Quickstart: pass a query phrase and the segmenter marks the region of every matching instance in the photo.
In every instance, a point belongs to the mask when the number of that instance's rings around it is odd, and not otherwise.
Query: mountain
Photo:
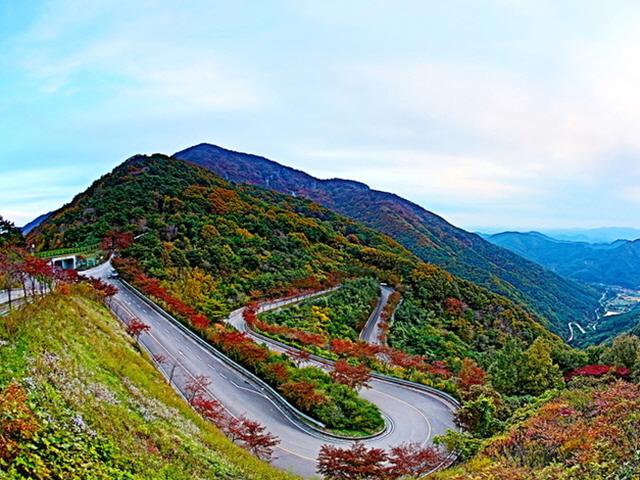
[[[340,179],[320,180],[302,172],[259,156],[231,151],[214,145],[201,144],[176,153],[174,157],[199,165],[230,181],[260,186],[291,195],[302,196],[365,224],[392,237],[423,260],[441,266],[452,273],[514,300],[529,305],[535,312],[549,319],[555,331],[566,331],[566,322],[589,319],[597,305],[599,296],[596,290],[561,277],[507,250],[494,245],[477,235],[455,227],[439,216],[413,203],[394,194],[373,190],[363,183]]]
[[[640,239],[640,229],[625,227],[603,227],[592,229],[563,229],[543,230],[542,233],[555,239],[591,243],[610,243],[619,240],[635,240]]]
[[[49,212],[39,216],[22,227],[21,228],[23,235],[27,235],[34,229],[44,222],[53,212]]]
[[[489,241],[537,263],[561,275],[578,281],[596,283],[635,289],[640,288],[640,240],[630,241],[621,239],[611,243],[596,244],[558,240],[537,232],[505,232],[489,236]]]
[[[230,311],[247,303],[252,298],[287,294],[293,288],[318,288],[333,279],[370,277],[396,285],[403,293],[402,306],[398,313],[403,328],[394,334],[397,345],[415,353],[459,363],[459,357],[497,349],[509,338],[518,337],[528,344],[541,335],[557,345],[561,340],[544,328],[544,321],[508,299],[455,276],[434,265],[427,265],[391,238],[310,201],[247,185],[232,184],[201,167],[161,155],[133,157],[99,180],[48,219],[28,237],[38,250],[59,248],[86,242],[96,242],[116,230],[138,237],[132,244],[123,249],[119,260],[123,276],[144,278],[147,285],[152,283],[213,321],[226,317]]]

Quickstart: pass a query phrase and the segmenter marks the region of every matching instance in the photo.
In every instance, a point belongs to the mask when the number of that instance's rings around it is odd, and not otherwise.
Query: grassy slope
[[[104,307],[82,294],[75,293],[66,297],[56,294],[0,320],[0,338],[9,343],[0,348],[0,392],[13,380],[26,387],[33,409],[39,417],[39,434],[22,445],[23,449],[13,464],[23,470],[23,476],[8,474],[6,478],[52,478],[215,479],[295,479],[254,458],[227,440],[216,428],[204,421],[170,388],[148,360],[136,350],[117,322]],[[5,465],[0,467],[0,478],[5,478],[1,470],[12,470]]]

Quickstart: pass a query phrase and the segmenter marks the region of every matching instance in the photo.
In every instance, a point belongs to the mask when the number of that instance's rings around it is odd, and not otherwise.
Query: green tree
[[[562,375],[558,366],[553,361],[551,354],[551,346],[547,340],[539,337],[533,343],[524,353],[524,361],[522,364],[523,369],[520,376],[522,384],[522,393],[533,395],[539,395],[543,393],[547,390],[561,386],[563,382]]]
[[[13,222],[7,220],[0,216],[0,246],[9,245],[17,245],[23,243],[23,237],[20,229],[15,226]]]
[[[634,335],[620,335],[612,342],[611,346],[605,349],[600,356],[600,362],[607,364],[625,367],[633,369],[637,362],[640,351],[640,338]]]
[[[497,351],[491,364],[488,371],[490,382],[498,392],[507,395],[516,395],[521,393],[522,380],[521,377],[524,367],[525,357],[520,342],[514,339],[508,339],[505,343],[502,349]]]
[[[492,399],[485,396],[481,396],[476,399],[465,402],[457,411],[455,415],[455,421],[461,427],[471,432],[477,437],[484,438],[488,438],[499,430],[500,424],[495,417],[496,407]]]

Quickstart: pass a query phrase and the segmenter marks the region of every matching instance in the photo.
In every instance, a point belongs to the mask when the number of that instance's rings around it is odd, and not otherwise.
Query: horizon
[[[103,0],[86,9],[79,0],[0,3],[2,126],[0,130],[0,214],[20,225],[60,207],[133,153],[172,152],[204,141],[265,157],[320,178],[344,177],[402,196],[470,231],[618,227],[640,227],[640,162],[640,142],[635,133],[640,125],[640,98],[635,81],[640,70],[632,59],[640,43],[640,6],[571,1],[564,3],[492,0],[451,4],[409,1],[391,4],[274,1],[263,4],[194,2],[187,10],[177,1],[127,3]]]

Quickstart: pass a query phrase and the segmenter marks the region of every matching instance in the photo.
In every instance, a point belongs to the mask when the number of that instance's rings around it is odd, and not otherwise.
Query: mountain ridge
[[[318,179],[300,170],[282,165],[265,157],[235,151],[207,143],[202,143],[176,153],[174,157],[206,168],[229,181],[254,185],[292,195],[305,197],[389,235],[423,260],[436,264],[455,274],[528,306],[537,313],[550,319],[556,331],[563,331],[567,321],[583,321],[589,319],[597,304],[598,295],[594,289],[563,278],[507,250],[485,241],[481,236],[466,231],[449,223],[442,217],[418,205],[395,194],[372,189],[360,182],[341,179]]]
[[[599,243],[575,242],[555,239],[537,232],[503,232],[487,237],[489,241],[514,252],[554,271],[559,274],[575,280],[634,289],[640,288],[640,240],[619,240],[609,243]]]

